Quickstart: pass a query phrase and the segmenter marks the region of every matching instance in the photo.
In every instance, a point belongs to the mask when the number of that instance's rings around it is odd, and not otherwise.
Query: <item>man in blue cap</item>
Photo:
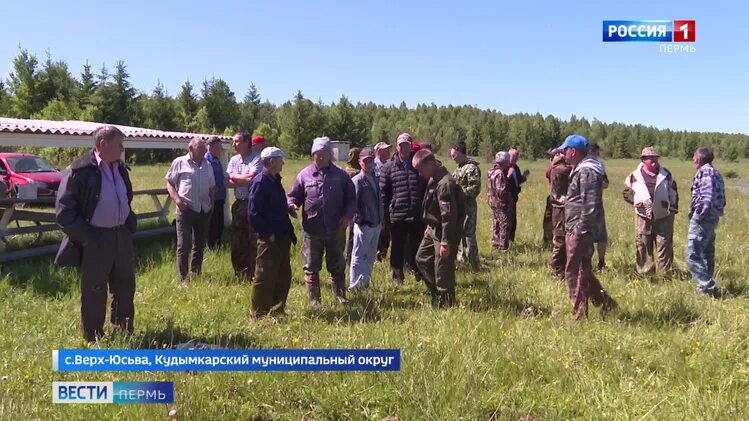
[[[604,170],[598,159],[588,154],[589,144],[585,137],[574,134],[567,137],[564,142],[557,150],[564,153],[565,160],[573,167],[571,174],[565,205],[565,240],[567,256],[565,275],[575,320],[588,318],[588,297],[594,305],[601,307],[602,315],[618,305],[605,291],[592,271],[592,259],[594,243],[600,234],[600,213],[602,209],[602,198]]]

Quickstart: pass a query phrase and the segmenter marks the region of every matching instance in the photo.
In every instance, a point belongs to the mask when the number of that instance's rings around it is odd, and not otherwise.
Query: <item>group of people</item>
[[[313,161],[298,173],[288,194],[281,181],[285,153],[277,147],[266,147],[264,138],[240,132],[233,137],[234,154],[225,171],[219,158],[223,152],[220,138],[190,140],[187,154],[175,159],[165,177],[169,196],[176,206],[177,270],[183,284],[201,270],[205,247],[219,247],[228,187],[235,190],[230,236],[231,260],[235,274],[253,284],[250,314],[254,318],[283,313],[291,282],[291,246],[298,241],[292,221],[301,212],[303,270],[310,308],[321,306],[321,271],[324,257],[333,297],[344,305],[348,294],[359,294],[370,286],[375,260],[384,260],[389,248],[392,283],[397,289],[405,280],[408,266],[417,281],[424,281],[435,308],[456,305],[455,262],[464,262],[472,271],[481,268],[476,238],[477,210],[482,178],[479,163],[468,157],[465,142],[457,142],[449,151],[458,168],[451,175],[425,142],[417,144],[407,132],[397,137],[393,155],[387,142],[351,151],[346,170],[335,163],[329,138],[314,138],[310,152]],[[56,218],[65,235],[55,260],[58,265],[81,268],[81,324],[84,337],[91,342],[104,335],[107,289],[111,296],[110,320],[114,327],[133,332],[135,284],[132,237],[136,227],[128,168],[120,159],[125,135],[114,126],[102,126],[94,132],[94,148],[65,168],[56,205]],[[575,317],[587,316],[588,299],[607,310],[617,305],[594,276],[591,263],[594,243],[605,243],[602,191],[608,184],[603,164],[591,151],[591,146],[583,136],[572,135],[555,151],[549,173],[552,240],[551,268],[566,278]],[[673,220],[679,206],[676,184],[668,170],[659,166],[655,149],[643,149],[642,163],[625,181],[624,198],[636,208],[638,272],[647,273],[656,265],[661,273],[671,269]],[[688,254],[689,266],[702,292],[715,296],[718,290],[713,279],[715,227],[725,204],[722,177],[712,166],[712,153],[701,147],[694,156],[698,171],[693,188]],[[488,172],[487,198],[492,211],[493,249],[506,252],[514,239],[520,188],[530,173],[517,167],[517,150],[497,152],[494,165]]]
[[[552,250],[549,265],[552,271],[566,279],[575,318],[587,317],[589,297],[593,305],[602,307],[604,313],[617,305],[593,274],[592,263],[594,245],[598,245],[598,269],[605,268],[605,251],[608,240],[602,191],[610,185],[604,166],[599,157],[600,148],[580,135],[570,135],[562,145],[551,152],[552,160],[547,176],[550,185],[548,202],[551,207],[551,223],[543,226],[551,226]],[[658,162],[660,156],[654,147],[646,147],[641,152],[641,163],[624,180],[623,199],[634,207],[634,220],[636,239],[636,265],[638,274],[645,275],[655,272],[666,277],[673,269],[674,252],[673,247],[674,220],[678,210],[679,197],[676,182],[671,173]],[[712,165],[714,157],[710,148],[699,147],[692,158],[697,170],[691,190],[692,198],[688,216],[690,220],[686,258],[689,271],[695,280],[700,293],[713,297],[720,297],[720,291],[714,279],[714,261],[715,229],[726,205],[724,183],[721,175]]]

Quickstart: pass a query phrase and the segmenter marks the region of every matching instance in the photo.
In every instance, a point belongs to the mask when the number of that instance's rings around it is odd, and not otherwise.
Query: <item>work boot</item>
[[[446,308],[452,307],[456,305],[455,291],[450,291],[452,292],[446,292],[442,294],[441,301],[441,307]]]
[[[402,270],[397,269],[393,269],[392,272],[392,283],[394,288],[399,288],[402,284],[404,280],[405,276]]]
[[[307,288],[308,294],[309,306],[314,309],[321,307],[321,295],[319,282],[319,278],[317,274],[313,274],[309,275],[305,275],[305,281]]]
[[[332,277],[331,284],[331,289],[334,295],[340,304],[347,304],[348,302],[345,296],[346,289],[345,286],[345,275],[341,274],[336,274],[338,275]]]

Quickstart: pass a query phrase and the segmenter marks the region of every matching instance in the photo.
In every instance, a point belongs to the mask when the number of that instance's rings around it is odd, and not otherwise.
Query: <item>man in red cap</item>
[[[237,154],[231,158],[227,166],[227,187],[234,187],[236,200],[232,206],[232,219],[230,233],[231,258],[233,267],[237,276],[251,281],[254,277],[257,249],[257,240],[254,230],[249,222],[248,213],[249,187],[256,175],[260,174],[263,169],[263,165],[260,154],[265,145],[265,138],[261,135],[251,136],[246,132],[236,133],[233,141]]]

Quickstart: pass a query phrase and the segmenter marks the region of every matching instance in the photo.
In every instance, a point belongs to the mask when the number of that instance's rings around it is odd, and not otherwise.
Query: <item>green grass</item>
[[[505,255],[490,254],[490,215],[483,195],[480,202],[479,242],[484,269],[476,274],[461,268],[458,274],[458,308],[442,311],[431,310],[425,288],[410,277],[398,292],[391,289],[387,264],[376,263],[373,292],[345,307],[334,304],[329,289],[323,293],[324,306],[316,311],[307,310],[298,245],[293,254],[294,281],[285,317],[252,322],[247,319],[251,287],[233,278],[228,249],[207,253],[203,273],[186,289],[179,289],[171,237],[138,241],[136,331],[132,337],[110,336],[97,346],[104,348],[164,348],[194,339],[235,348],[401,348],[402,371],[387,373],[52,373],[51,349],[86,347],[79,334],[79,292],[77,272],[53,267],[47,257],[2,266],[0,286],[0,379],[0,419],[164,419],[173,407],[179,419],[332,419],[468,420],[517,419],[529,415],[536,419],[749,419],[749,282],[747,264],[749,260],[749,172],[747,164],[716,164],[721,171],[735,170],[740,178],[728,180],[728,208],[718,230],[716,275],[727,296],[721,300],[699,298],[684,266],[689,188],[694,170],[689,163],[665,160],[680,186],[681,208],[675,227],[675,248],[680,275],[668,280],[635,276],[633,211],[621,198],[621,183],[636,161],[607,161],[612,186],[604,193],[610,235],[609,266],[599,277],[622,308],[601,320],[594,309],[588,322],[571,322],[565,287],[551,278],[546,268],[549,252],[541,247],[541,222],[546,191],[545,162],[523,163],[533,172],[521,195],[517,244]],[[52,405],[51,381],[160,380],[175,382],[175,405]],[[167,166],[138,167],[134,171],[135,189],[161,187]],[[288,188],[304,162],[288,162],[284,182]]]

